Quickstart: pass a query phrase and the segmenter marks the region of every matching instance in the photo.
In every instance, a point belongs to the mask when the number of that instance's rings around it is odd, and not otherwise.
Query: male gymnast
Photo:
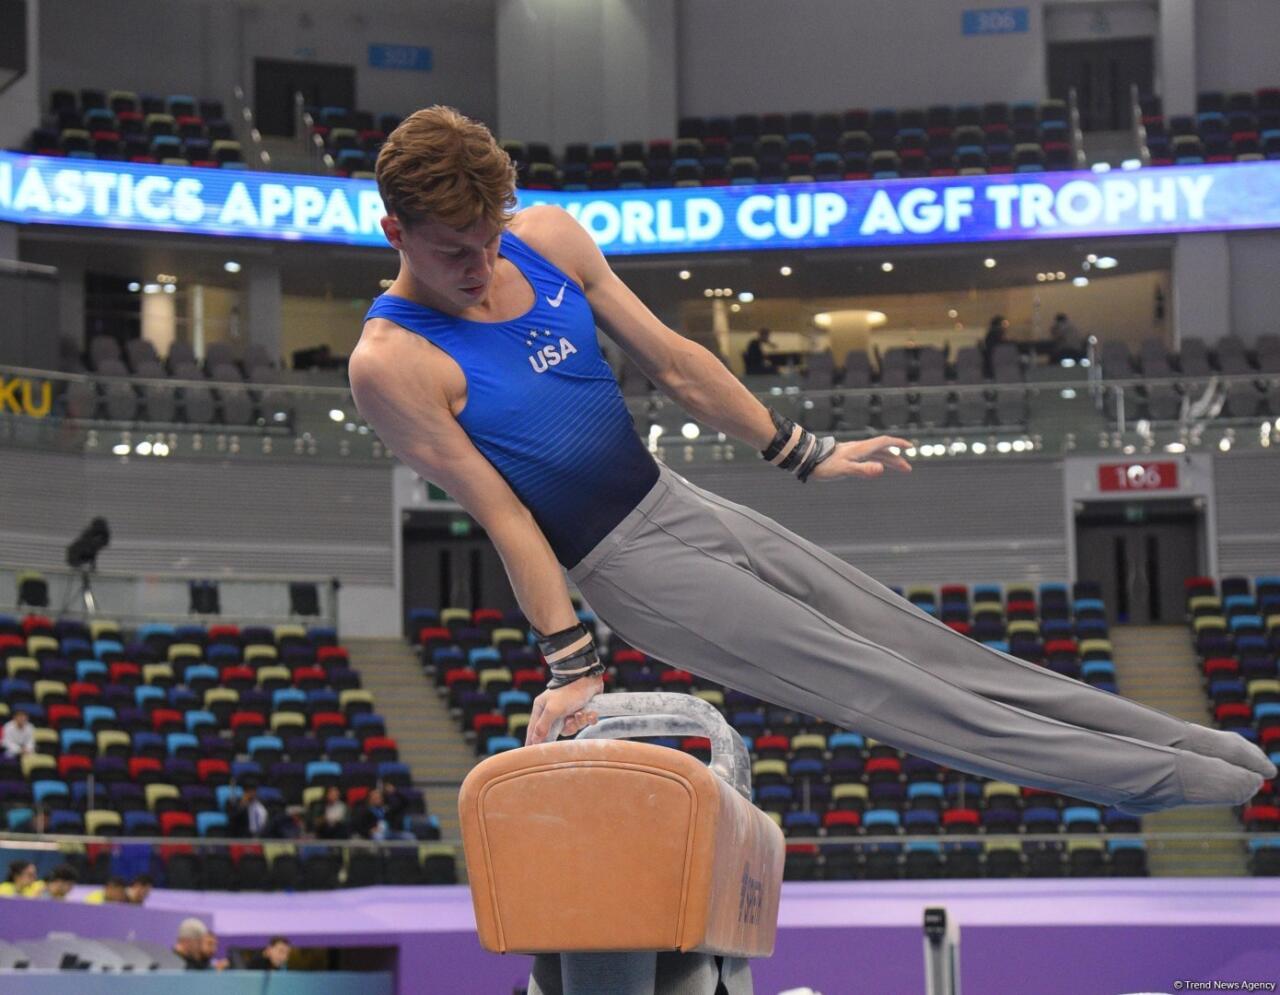
[[[982,645],[951,629],[852,566],[756,512],[696,487],[654,459],[640,440],[597,341],[597,325],[630,356],[650,380],[698,421],[758,449],[773,467],[797,477],[795,500],[804,500],[802,481],[824,482],[910,471],[906,440],[889,436],[843,442],[816,436],[760,403],[713,354],[663,325],[612,271],[593,239],[565,211],[543,205],[515,212],[515,169],[486,127],[438,105],[415,112],[390,134],[377,159],[376,177],[387,212],[382,230],[400,256],[400,270],[389,290],[374,301],[349,364],[352,393],[361,414],[404,464],[445,489],[480,523],[494,544],[552,675],[548,688],[535,699],[525,742],[542,743],[558,719],[569,736],[597,720],[588,703],[604,686],[593,636],[576,616],[564,575],[566,569],[597,615],[630,644],[661,660],[954,768],[1142,813],[1185,804],[1244,804],[1276,770],[1264,754],[1240,735],[1201,727]]]

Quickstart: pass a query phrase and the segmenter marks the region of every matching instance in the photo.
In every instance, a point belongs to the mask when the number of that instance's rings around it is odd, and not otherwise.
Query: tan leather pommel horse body
[[[603,718],[576,739],[507,751],[478,764],[464,781],[459,800],[465,854],[480,942],[487,951],[565,955],[672,952],[708,955],[700,961],[719,971],[714,956],[738,961],[773,953],[785,846],[780,828],[749,801],[749,759],[739,737],[712,706],[692,696],[668,694],[598,695],[588,707]],[[671,748],[605,737],[713,734],[712,766]],[[679,988],[561,984],[561,991],[700,991],[685,980]],[[750,991],[749,975],[743,963],[738,973],[748,980],[729,990]],[[598,966],[617,965],[620,974],[627,962],[605,958]],[[566,968],[585,962],[565,957]]]

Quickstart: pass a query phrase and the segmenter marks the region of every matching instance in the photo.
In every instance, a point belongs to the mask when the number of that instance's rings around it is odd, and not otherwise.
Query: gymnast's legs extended
[[[785,706],[813,714],[945,765],[1138,812],[1187,804],[1241,804],[1275,771],[1264,755],[1238,735],[1205,729],[981,645],[955,632],[854,568],[764,517],[695,487],[664,466],[658,482],[638,507],[570,573],[596,612],[628,642],[660,659]]]

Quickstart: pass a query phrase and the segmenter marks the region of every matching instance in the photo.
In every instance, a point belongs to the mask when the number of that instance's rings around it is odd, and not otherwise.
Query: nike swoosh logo
[[[545,299],[552,308],[557,308],[561,306],[563,300],[566,284],[563,282],[561,287],[554,298],[550,297],[545,297]]]

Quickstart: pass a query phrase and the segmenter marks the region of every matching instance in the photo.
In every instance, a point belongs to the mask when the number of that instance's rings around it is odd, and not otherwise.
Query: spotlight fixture
[[[137,293],[141,291],[141,285],[138,281],[133,281],[128,284],[128,288],[129,292],[133,293]]]
[[[988,257],[984,259],[984,266],[989,269],[995,268],[997,261],[992,257]]]
[[[680,280],[685,281],[689,280],[691,277],[691,271],[685,269],[679,270],[678,276]]]
[[[682,425],[681,433],[684,438],[691,441],[696,440],[700,434],[700,427],[695,423],[691,422],[687,422]]]
[[[793,270],[789,265],[782,265],[779,270],[780,275],[787,277],[793,274]]]
[[[1110,256],[1099,257],[1094,263],[1100,269],[1110,269],[1115,268],[1118,264],[1118,260]]]
[[[745,303],[750,303],[754,301],[755,297],[754,293],[747,291],[742,291],[737,295],[740,302]]]
[[[335,422],[343,422],[345,419],[345,413],[340,409],[330,409],[329,415],[330,419]]]
[[[894,265],[891,261],[885,260],[887,261],[882,262],[881,267],[882,271],[886,273],[892,272],[894,269]]]
[[[1090,281],[1086,276],[1077,276],[1072,281],[1073,286],[1080,288],[1087,287]]]
[[[94,569],[96,565],[96,557],[109,545],[110,539],[109,527],[105,518],[95,517],[79,536],[66,547],[66,563],[74,569]]]
[[[227,260],[224,264],[223,268],[227,273],[234,274],[239,273],[242,268],[241,264],[237,261],[233,260]]]

